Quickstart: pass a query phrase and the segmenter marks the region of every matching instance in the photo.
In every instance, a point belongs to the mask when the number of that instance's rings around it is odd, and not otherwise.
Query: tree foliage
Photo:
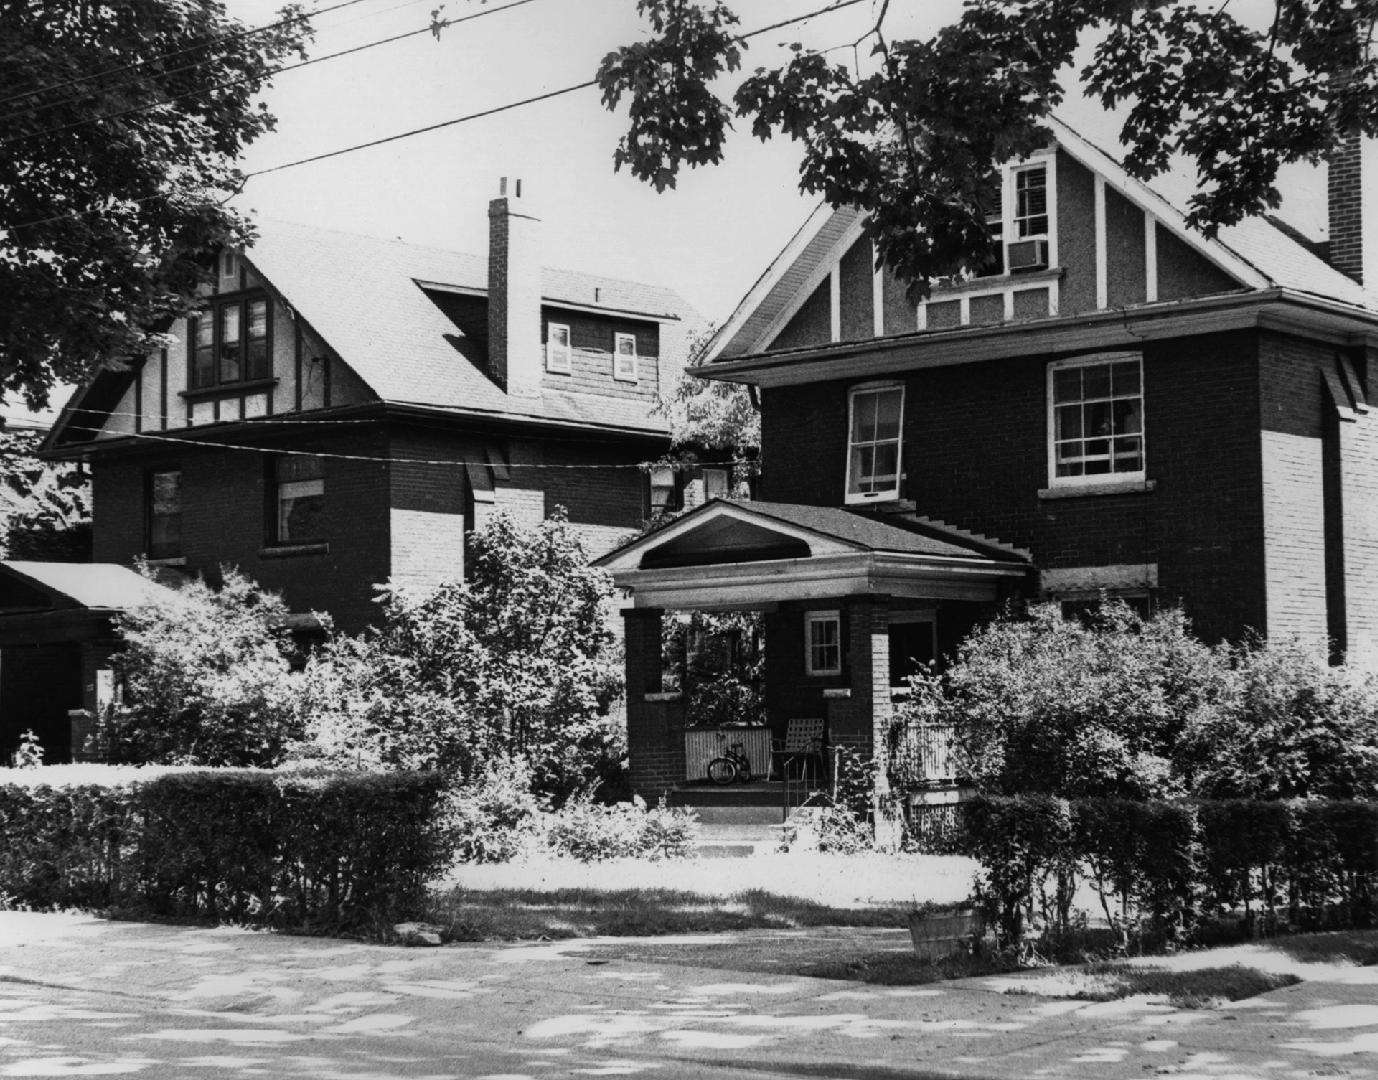
[[[37,432],[0,430],[0,548],[8,558],[53,561],[89,561],[91,553],[90,477],[71,464],[44,462],[34,455],[41,440]]]
[[[870,38],[874,71],[852,70],[833,53],[795,48],[788,62],[775,69],[759,68],[737,87],[730,109],[761,139],[783,134],[801,144],[800,187],[836,205],[864,210],[880,261],[922,293],[933,278],[981,270],[993,238],[986,222],[994,207],[993,167],[1046,145],[1046,121],[1075,80],[1107,108],[1121,107],[1126,167],[1142,180],[1161,174],[1177,154],[1186,155],[1198,174],[1188,220],[1207,233],[1278,206],[1277,170],[1291,161],[1315,162],[1350,132],[1378,135],[1378,55],[1372,46],[1378,2],[1315,3],[1310,0],[1273,0],[1273,19],[1267,31],[1251,30],[1225,3],[1187,0],[970,0],[961,17],[928,40],[890,40],[884,26],[889,0],[884,0]],[[679,168],[721,160],[729,106],[711,93],[710,80],[740,66],[745,40],[734,33],[738,18],[721,0],[637,0],[652,29],[648,40],[613,51],[603,61],[597,76],[608,108],[630,99],[628,128],[614,162],[660,190],[674,185]],[[1084,69],[1072,70],[1081,45],[1095,46]]]
[[[23,394],[31,404],[44,404],[53,381],[79,382],[101,363],[144,354],[161,341],[156,331],[191,308],[197,286],[208,276],[207,255],[221,244],[243,244],[250,235],[246,221],[223,203],[243,185],[235,160],[246,145],[273,127],[274,119],[254,98],[285,57],[300,52],[308,31],[298,6],[285,7],[279,24],[250,32],[216,3],[175,0],[118,0],[112,3],[0,3],[0,394]]]
[[[399,767],[442,768],[467,778],[501,758],[522,760],[530,767],[537,791],[558,797],[597,779],[600,768],[620,757],[620,741],[607,721],[608,706],[620,691],[620,675],[605,620],[612,586],[606,573],[588,566],[585,552],[561,510],[537,527],[523,530],[505,515],[497,514],[471,536],[469,581],[444,583],[423,595],[395,587],[384,592],[382,625],[354,638],[340,637],[307,665],[307,753],[342,762]]]
[[[279,596],[264,591],[235,569],[225,567],[219,591],[197,579],[169,595],[134,606],[118,617],[117,626],[124,645],[111,662],[123,689],[123,701],[113,708],[103,728],[111,761],[144,764],[267,766],[277,764],[300,734],[298,680],[291,670],[292,643],[284,627],[287,609]]]

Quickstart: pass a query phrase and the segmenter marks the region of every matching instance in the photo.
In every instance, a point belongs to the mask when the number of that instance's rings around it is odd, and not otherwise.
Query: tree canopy
[[[611,52],[597,75],[607,108],[629,100],[629,123],[614,160],[660,190],[674,186],[681,167],[719,162],[733,116],[747,120],[758,138],[786,135],[801,143],[800,188],[838,205],[863,209],[880,260],[922,294],[932,278],[980,270],[993,239],[987,221],[996,207],[992,168],[1047,144],[1046,120],[1075,83],[1121,117],[1126,166],[1137,178],[1152,179],[1183,154],[1198,174],[1188,220],[1207,234],[1279,205],[1278,172],[1288,162],[1316,162],[1349,134],[1378,135],[1378,60],[1373,43],[1378,0],[1320,3],[1309,0],[1272,0],[1270,26],[1249,28],[1226,3],[1207,0],[970,0],[961,17],[928,40],[889,38],[885,24],[892,0],[881,0],[869,40],[874,68],[866,74],[843,63],[850,51],[814,52],[795,45],[792,57],[777,69],[758,68],[739,85],[730,103],[717,94],[715,81],[740,68],[746,43],[727,0],[636,0],[651,29],[648,39]],[[1092,57],[1079,71],[1073,66],[1088,46]]]
[[[221,4],[169,0],[118,0],[112,3],[0,3],[0,394],[20,394],[34,405],[44,405],[53,381],[79,381],[103,361],[144,354],[158,344],[157,331],[190,308],[198,285],[208,275],[207,254],[223,243],[241,244],[249,237],[246,220],[223,204],[243,183],[235,162],[244,147],[273,126],[274,119],[254,97],[287,55],[300,52],[309,32],[300,7],[285,6],[276,24],[252,31],[226,15]]]

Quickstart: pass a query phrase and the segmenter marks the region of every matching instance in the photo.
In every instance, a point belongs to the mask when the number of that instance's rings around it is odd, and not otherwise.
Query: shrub
[[[284,627],[287,610],[280,597],[264,591],[234,569],[225,568],[222,587],[215,591],[201,581],[190,582],[169,598],[146,601],[125,611],[116,621],[124,646],[111,661],[124,689],[124,702],[112,711],[103,732],[109,759],[116,762],[269,767],[280,762],[289,743],[300,735],[295,678],[288,660],[293,648]]]
[[[503,761],[492,766],[484,774],[457,788],[450,797],[447,812],[447,822],[452,834],[455,854],[460,861],[486,863],[506,862],[516,857],[535,836],[540,807],[530,788],[530,772],[521,761]]]
[[[600,805],[586,795],[570,799],[561,810],[551,815],[545,826],[545,843],[551,852],[584,861],[598,861],[626,857],[676,858],[691,855],[697,835],[697,817],[692,811],[682,808],[669,808],[663,803],[649,810],[640,799],[611,805]]]
[[[902,724],[955,724],[960,770],[990,794],[1042,793],[1062,797],[1164,797],[1182,792],[1170,766],[1174,745],[1190,718],[1211,705],[1219,691],[1219,675],[1210,650],[1191,636],[1184,616],[1172,610],[1143,620],[1122,603],[1107,603],[1090,623],[1063,618],[1057,605],[1036,605],[1025,620],[1006,615],[972,634],[960,648],[954,662],[942,676],[920,675],[914,681],[911,696],[897,714]]]
[[[387,768],[439,768],[465,779],[474,776],[486,761],[520,757],[530,768],[536,793],[560,799],[615,770],[608,758],[621,753],[621,742],[606,716],[622,687],[606,623],[612,583],[606,572],[590,567],[577,536],[558,507],[550,519],[531,529],[520,529],[504,514],[493,515],[470,539],[470,581],[445,583],[422,595],[399,588],[384,590],[382,624],[357,638],[339,638],[309,662],[305,673],[307,738],[300,754],[343,765],[362,763]]]
[[[95,783],[42,783],[37,770],[9,773],[0,787],[0,890],[24,906],[39,908],[70,906],[123,908],[155,914],[228,919],[264,925],[334,929],[366,928],[419,911],[425,885],[449,860],[445,833],[436,823],[444,783],[439,774],[195,769],[150,772],[114,769],[103,775],[88,766],[85,775],[100,777]]]

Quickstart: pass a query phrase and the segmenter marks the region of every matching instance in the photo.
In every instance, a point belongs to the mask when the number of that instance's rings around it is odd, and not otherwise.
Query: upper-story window
[[[1047,236],[1049,232],[1048,176],[1046,163],[1020,169],[1014,173],[1013,240],[1019,240]]]
[[[270,378],[272,373],[270,337],[270,311],[268,297],[250,296],[209,302],[199,315],[190,318],[191,371],[190,382],[191,389],[200,389]]]
[[[546,368],[548,372],[567,374],[572,372],[572,352],[570,328],[568,324],[552,323],[547,325],[546,358]]]
[[[621,381],[637,382],[637,346],[635,333],[616,333],[614,343],[614,379]]]
[[[1115,353],[1058,361],[1049,366],[1050,485],[1092,484],[1112,480],[1142,480],[1145,472],[1144,427],[1141,356],[1135,353]]]
[[[648,483],[648,511],[651,518],[667,513],[676,512],[682,508],[681,490],[675,469],[669,466],[653,466],[647,471]]]
[[[182,555],[182,506],[180,469],[151,471],[147,476],[146,511],[146,549],[149,559],[168,559]]]
[[[899,498],[904,387],[888,385],[855,388],[850,395],[850,428],[846,499],[849,504]]]

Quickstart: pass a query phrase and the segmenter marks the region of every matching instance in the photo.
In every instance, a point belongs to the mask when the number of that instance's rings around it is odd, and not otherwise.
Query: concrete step
[[[778,804],[771,806],[689,806],[697,815],[702,826],[736,826],[759,827],[778,824],[784,819],[783,808]]]

